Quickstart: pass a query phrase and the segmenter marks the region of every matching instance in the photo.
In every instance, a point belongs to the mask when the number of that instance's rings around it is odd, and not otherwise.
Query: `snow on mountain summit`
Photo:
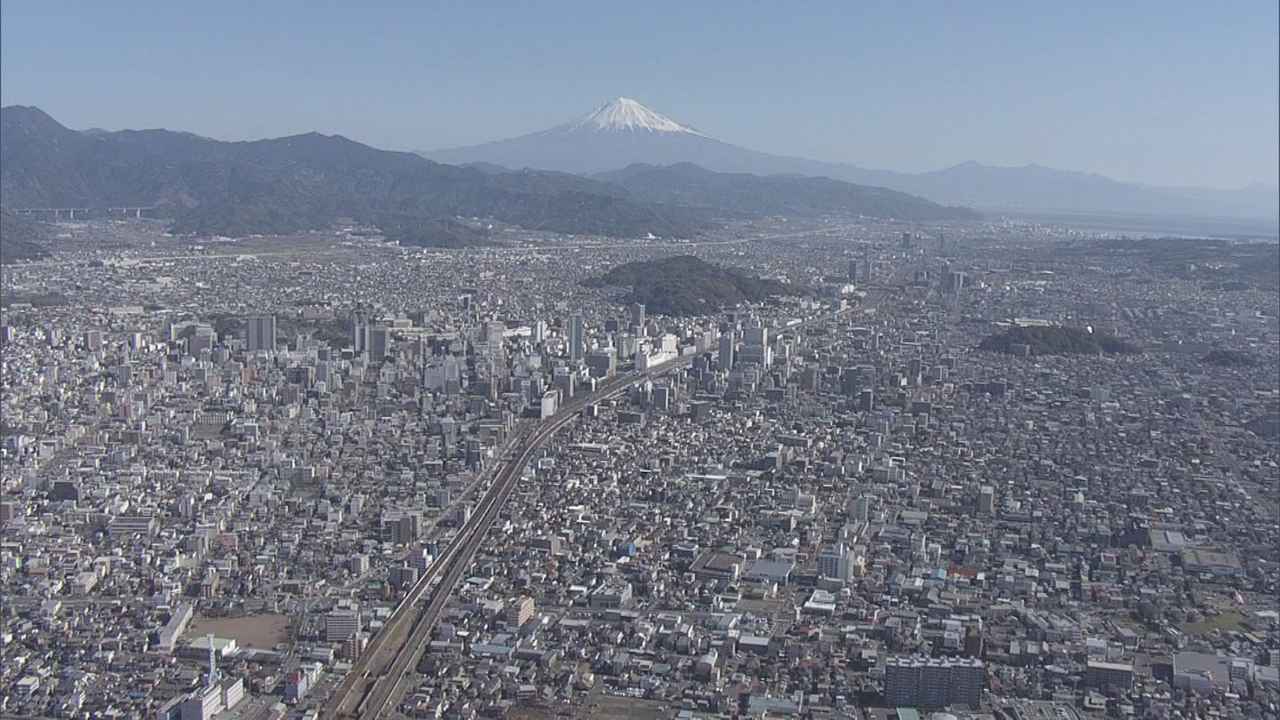
[[[601,106],[591,113],[570,126],[574,129],[616,130],[644,130],[650,132],[685,133],[700,135],[702,134],[650,109],[637,101],[626,97],[619,97]]]

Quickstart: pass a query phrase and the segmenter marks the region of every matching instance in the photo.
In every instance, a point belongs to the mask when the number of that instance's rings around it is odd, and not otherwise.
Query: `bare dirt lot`
[[[216,618],[197,617],[191,624],[186,634],[186,638],[195,638],[212,633],[216,636],[226,638],[234,638],[241,647],[260,649],[272,649],[276,644],[284,642],[288,639],[289,616],[278,614],[260,614],[238,617]]]

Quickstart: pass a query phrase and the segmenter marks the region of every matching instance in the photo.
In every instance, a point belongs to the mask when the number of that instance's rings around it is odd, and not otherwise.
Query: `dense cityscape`
[[[739,220],[689,241],[558,234],[490,224],[498,243],[451,251],[395,244],[359,222],[284,237],[190,238],[144,217],[82,221],[61,217],[50,256],[3,266],[0,536],[0,711],[7,717],[178,718],[727,718],[731,717],[1060,719],[1280,717],[1280,330],[1275,243],[1122,238],[1055,225],[991,219],[928,223],[834,217]],[[618,267],[642,277],[656,267],[676,282],[610,284]],[[712,291],[707,268],[743,302],[698,304]]]

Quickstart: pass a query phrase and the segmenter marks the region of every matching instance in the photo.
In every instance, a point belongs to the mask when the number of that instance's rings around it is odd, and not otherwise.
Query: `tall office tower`
[[[506,367],[505,341],[506,323],[495,320],[486,323],[484,327],[485,342],[488,350],[488,358],[492,372],[498,375],[505,375]]]
[[[631,324],[632,328],[643,328],[646,321],[646,308],[644,304],[639,303],[635,303],[630,306]]]
[[[948,291],[958,295],[964,288],[966,278],[966,274],[961,271],[950,271],[946,277],[946,288]]]
[[[383,325],[378,325],[368,329],[367,333],[368,341],[367,351],[371,362],[383,362],[387,358],[390,348],[390,327]]]
[[[848,262],[848,268],[847,279],[851,282],[857,282],[861,280],[859,273],[860,269],[860,265],[858,260],[855,259]]]
[[[90,330],[85,333],[85,346],[88,351],[96,351],[102,348],[103,342],[103,332],[96,330]]]
[[[547,328],[546,322],[542,320],[538,320],[532,324],[531,331],[531,341],[535,344],[541,343],[545,340]]]
[[[276,346],[276,320],[274,315],[266,315],[247,318],[246,347],[249,352],[268,351],[274,351]]]
[[[576,362],[581,361],[585,355],[585,329],[583,316],[576,314],[570,317],[568,330],[569,350],[569,357],[571,361]]]
[[[734,365],[735,339],[735,335],[733,330],[727,330],[721,334],[719,342],[719,351],[718,362],[720,370],[731,370]]]
[[[874,267],[871,259],[869,250],[864,250],[864,255],[861,268],[863,275],[863,280],[865,283],[869,283],[873,281]]]
[[[772,348],[768,345],[769,336],[768,329],[758,320],[753,320],[743,331],[743,346],[735,359],[736,363],[743,364],[750,363],[759,365],[766,368],[772,364]]]
[[[369,343],[369,327],[368,320],[363,313],[355,313],[351,319],[351,330],[352,334],[351,338],[352,350],[354,354],[358,355],[367,351]]]
[[[901,246],[904,249],[909,249],[912,244],[912,234],[909,232],[902,233]]]

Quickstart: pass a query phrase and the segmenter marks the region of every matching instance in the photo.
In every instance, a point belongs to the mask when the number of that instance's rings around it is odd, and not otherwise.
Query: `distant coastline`
[[[978,208],[992,219],[1005,218],[1019,221],[1058,225],[1092,233],[1136,237],[1190,237],[1218,239],[1232,241],[1253,241],[1280,242],[1280,224],[1275,220],[1230,218],[1155,216],[1128,214],[1041,212],[992,208]]]

